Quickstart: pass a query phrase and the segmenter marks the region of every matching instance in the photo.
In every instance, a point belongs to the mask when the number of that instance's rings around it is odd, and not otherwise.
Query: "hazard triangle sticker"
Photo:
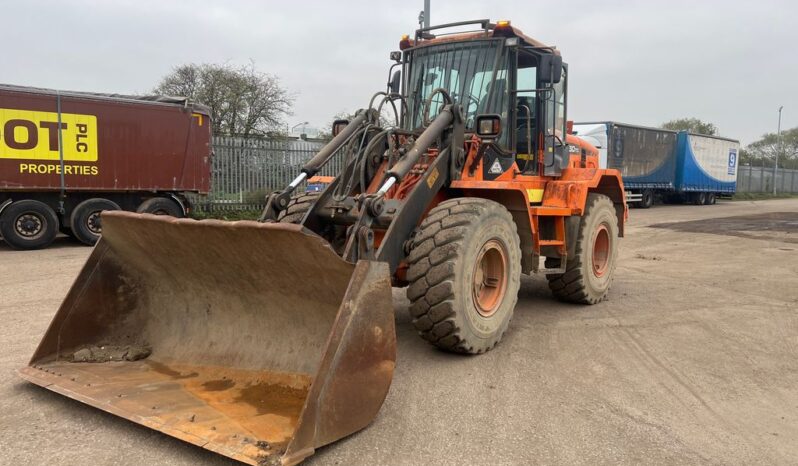
[[[501,165],[498,159],[496,159],[491,166],[489,170],[490,175],[491,174],[499,174],[503,173],[503,170]]]

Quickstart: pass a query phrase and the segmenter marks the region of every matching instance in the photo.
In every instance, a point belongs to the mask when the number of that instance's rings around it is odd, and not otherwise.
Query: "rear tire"
[[[512,216],[504,206],[489,200],[477,198],[462,198],[444,201],[431,210],[420,226],[407,259],[409,263],[407,297],[411,301],[410,312],[414,325],[424,339],[444,350],[461,353],[476,354],[490,350],[500,341],[509,324],[518,298],[521,270],[521,257],[520,242]]]
[[[716,202],[716,194],[714,193],[706,193],[705,205],[714,205]]]
[[[618,234],[619,230],[615,207],[608,196],[589,192],[586,204],[586,212],[581,220],[574,256],[567,261],[566,272],[562,274],[548,274],[547,278],[551,291],[558,299],[569,302],[587,304],[595,304],[605,299],[610,287],[617,261]]]
[[[21,200],[9,204],[4,210],[0,219],[0,233],[7,244],[15,249],[28,250],[44,248],[52,243],[59,231],[59,222],[54,210],[40,201],[32,200]]]
[[[693,204],[696,205],[706,205],[707,203],[707,193],[705,192],[700,192],[698,193],[694,193],[693,196]]]
[[[109,200],[101,198],[93,198],[81,202],[73,211],[71,215],[71,230],[77,240],[87,245],[92,246],[98,241],[102,233],[101,212],[108,210],[120,210],[120,207],[115,203]]]
[[[171,199],[164,197],[155,197],[146,200],[141,203],[137,209],[137,213],[147,213],[157,215],[162,215],[171,216],[177,218],[183,218],[184,214],[183,210],[177,202]]]

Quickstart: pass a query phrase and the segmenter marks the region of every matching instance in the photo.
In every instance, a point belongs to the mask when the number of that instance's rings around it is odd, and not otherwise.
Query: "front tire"
[[[521,271],[521,257],[520,242],[512,216],[504,206],[489,200],[477,198],[460,198],[443,202],[431,210],[422,222],[414,239],[408,259],[407,279],[410,283],[407,290],[413,324],[423,338],[439,348],[458,353],[477,354],[490,350],[500,341],[508,326],[517,302]]]
[[[549,286],[552,292],[558,299],[569,302],[587,304],[595,304],[605,299],[609,290],[617,263],[618,247],[618,222],[614,205],[608,196],[589,192],[586,204],[586,210],[581,220],[574,256],[568,259],[565,274],[547,274]]]
[[[0,219],[0,233],[7,244],[15,249],[28,250],[44,248],[51,244],[59,232],[59,222],[54,210],[40,201],[32,200],[21,200],[12,203],[5,208]]]

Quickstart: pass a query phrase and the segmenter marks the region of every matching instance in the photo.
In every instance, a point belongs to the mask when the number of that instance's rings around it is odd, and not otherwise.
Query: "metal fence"
[[[739,166],[737,176],[737,192],[766,193],[772,193],[774,184],[773,167]],[[775,179],[776,189],[778,193],[798,193],[798,170],[792,169],[783,169],[779,168]]]
[[[305,140],[293,138],[273,138],[226,136],[215,136],[213,142],[213,152],[211,171],[211,191],[207,198],[198,199],[194,202],[199,210],[207,211],[261,210],[264,205],[264,198],[267,193],[285,187],[298,175],[303,164],[312,158],[326,142],[322,140]],[[342,161],[336,158],[326,165],[320,174],[333,174],[339,172]]]
[[[302,165],[313,157],[326,142],[322,140],[305,140],[293,138],[273,138],[226,136],[216,136],[213,143],[214,149],[212,164],[211,193],[206,198],[196,199],[194,203],[200,211],[221,211],[259,210],[264,207],[264,197],[268,192],[285,187],[300,171]],[[773,192],[773,171],[770,167],[740,166],[738,170],[737,192]],[[798,193],[798,169],[778,169],[775,185],[779,193]],[[342,168],[343,160],[339,156],[325,166],[320,175],[336,175]]]

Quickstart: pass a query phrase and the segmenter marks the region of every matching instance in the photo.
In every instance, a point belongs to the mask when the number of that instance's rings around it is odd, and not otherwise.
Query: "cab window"
[[[518,165],[522,172],[534,169],[533,158],[536,153],[537,97],[537,61],[534,55],[520,50],[518,54],[516,77],[516,87],[517,91],[515,95],[514,108],[515,120],[513,125],[516,156]]]

